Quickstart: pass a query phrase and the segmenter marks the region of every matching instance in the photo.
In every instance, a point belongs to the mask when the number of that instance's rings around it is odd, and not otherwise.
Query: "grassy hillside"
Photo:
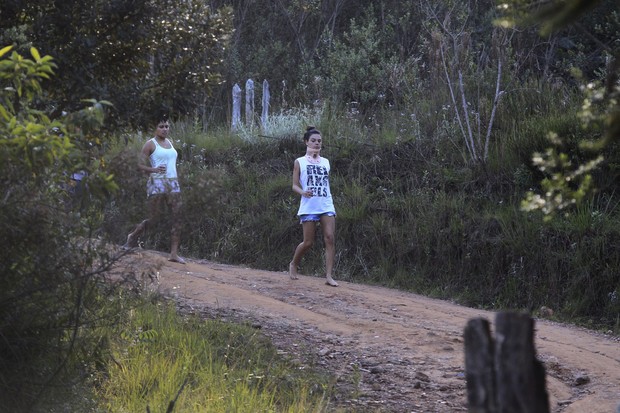
[[[299,200],[290,188],[293,160],[305,152],[300,131],[311,122],[323,132],[324,144],[323,154],[332,164],[331,184],[337,210],[337,279],[384,285],[487,308],[537,311],[542,306],[551,307],[559,318],[615,330],[619,329],[620,253],[615,246],[620,235],[616,194],[613,182],[613,153],[608,154],[610,161],[598,172],[599,194],[548,223],[540,215],[523,213],[520,206],[526,191],[537,190],[542,173],[531,166],[532,153],[549,145],[544,136],[552,129],[568,137],[565,146],[577,158],[588,158],[576,145],[585,135],[575,114],[579,97],[569,99],[565,106],[551,104],[567,97],[567,91],[548,88],[530,98],[527,91],[510,96],[501,108],[493,134],[487,162],[472,162],[467,156],[456,125],[439,111],[384,112],[370,119],[348,113],[299,110],[283,115],[266,131],[246,130],[234,135],[224,129],[205,132],[191,123],[173,124],[173,134],[182,158],[181,167],[184,202],[182,251],[185,255],[270,270],[285,270],[297,243],[301,241],[301,229],[295,217]],[[144,177],[135,172],[134,160],[143,138],[131,137],[129,145],[120,145],[111,152],[110,164],[122,188],[108,210],[106,219],[109,235],[120,243],[145,212]],[[322,241],[319,233],[315,247],[304,259],[301,272],[323,276]],[[167,230],[154,231],[144,240],[148,248],[167,249]]]

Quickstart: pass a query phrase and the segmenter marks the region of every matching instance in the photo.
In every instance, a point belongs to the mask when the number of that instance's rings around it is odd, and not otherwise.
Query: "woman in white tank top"
[[[292,190],[301,196],[300,205],[298,213],[303,230],[303,241],[297,246],[292,260],[289,264],[289,275],[291,279],[298,279],[297,270],[304,254],[312,247],[315,237],[316,227],[320,223],[324,238],[326,263],[326,284],[337,288],[338,284],[333,278],[333,271],[335,256],[335,221],[336,213],[333,203],[329,182],[330,163],[328,159],[320,156],[320,152],[322,144],[322,138],[320,132],[315,127],[308,127],[303,138],[306,145],[306,155],[296,159],[294,165]]]
[[[138,246],[138,239],[144,232],[151,221],[159,218],[163,208],[167,205],[170,211],[172,224],[171,235],[171,245],[169,261],[185,264],[185,260],[178,255],[178,250],[180,242],[180,220],[181,198],[176,166],[177,152],[168,136],[170,123],[165,119],[159,121],[155,132],[155,136],[147,141],[142,148],[138,165],[139,169],[149,174],[147,185],[147,192],[149,207],[149,218],[138,224],[132,232],[128,234],[126,243],[123,248],[130,249]]]

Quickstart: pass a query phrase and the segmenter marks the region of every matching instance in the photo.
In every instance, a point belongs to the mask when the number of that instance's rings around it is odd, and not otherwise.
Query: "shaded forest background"
[[[325,143],[323,153],[332,163],[331,182],[337,213],[337,279],[380,284],[485,308],[526,310],[536,314],[542,306],[553,309],[553,317],[617,333],[620,328],[620,240],[618,183],[619,143],[607,135],[617,130],[620,17],[617,1],[575,1],[572,24],[545,31],[545,24],[563,13],[544,15],[541,24],[526,19],[536,9],[527,2],[513,1],[507,10],[494,1],[435,1],[269,0],[209,1],[129,0],[95,1],[4,0],[0,9],[0,44],[1,52],[0,170],[2,175],[0,273],[1,385],[13,395],[32,400],[71,366],[100,363],[107,343],[95,327],[121,317],[126,308],[108,277],[126,235],[145,213],[144,178],[135,168],[136,155],[153,127],[154,115],[166,109],[173,117],[173,139],[179,152],[184,201],[182,254],[277,271],[285,270],[302,233],[295,217],[298,200],[290,189],[293,160],[305,152],[300,133],[311,123],[322,131]],[[265,127],[253,126],[230,132],[232,87],[249,79],[271,83],[270,121]],[[302,272],[322,276],[321,238],[303,262]],[[160,231],[150,231],[142,246],[164,250],[170,245],[164,222]],[[88,172],[82,187],[75,188],[69,175],[74,171]],[[527,24],[508,25],[507,15]],[[123,280],[136,283],[136,274],[125,274]],[[23,382],[11,375],[22,371]]]
[[[22,52],[32,45],[55,58],[59,68],[46,100],[57,112],[79,109],[79,97],[112,101],[116,107],[110,113],[112,125],[139,125],[148,112],[166,104],[179,115],[197,117],[207,124],[215,125],[230,118],[231,88],[236,83],[242,85],[249,78],[259,82],[269,80],[272,90],[272,112],[324,102],[341,107],[354,105],[363,112],[376,114],[387,108],[398,110],[433,103],[449,104],[441,55],[443,51],[450,70],[461,67],[465,81],[477,82],[479,87],[494,88],[497,62],[503,60],[502,90],[509,92],[542,82],[561,87],[576,84],[571,70],[578,67],[589,80],[602,78],[617,41],[617,8],[613,1],[587,2],[597,6],[581,17],[578,23],[541,39],[538,25],[505,31],[493,23],[502,16],[498,1],[353,1],[347,0],[259,1],[190,1],[178,3],[164,0],[65,2],[11,0],[3,3],[1,40],[4,45],[14,44]],[[434,103],[427,101],[429,89],[440,94]],[[426,108],[432,113],[437,107]]]

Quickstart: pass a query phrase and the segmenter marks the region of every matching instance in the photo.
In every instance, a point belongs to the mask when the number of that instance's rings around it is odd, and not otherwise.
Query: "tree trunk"
[[[544,366],[536,357],[534,343],[534,321],[526,314],[510,313],[497,313],[495,341],[491,335],[488,321],[480,318],[469,320],[464,332],[465,346],[465,362],[469,413],[549,413],[548,395],[546,390]]]

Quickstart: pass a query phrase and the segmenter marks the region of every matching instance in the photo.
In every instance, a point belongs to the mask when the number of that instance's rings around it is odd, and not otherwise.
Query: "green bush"
[[[29,411],[46,410],[75,390],[75,380],[87,373],[97,359],[99,337],[83,326],[96,324],[118,310],[106,302],[115,285],[103,283],[111,265],[118,257],[96,236],[103,217],[99,212],[107,194],[115,190],[115,186],[98,156],[101,144],[95,128],[102,126],[103,105],[97,102],[82,111],[70,114],[62,121],[53,121],[32,106],[43,95],[42,80],[50,78],[55,66],[50,56],[41,57],[36,49],[31,49],[32,59],[25,58],[8,47],[0,50],[0,175],[2,193],[0,200],[0,226],[3,234],[0,251],[0,377],[0,405],[8,411]],[[86,173],[81,191],[69,177],[78,170]]]

